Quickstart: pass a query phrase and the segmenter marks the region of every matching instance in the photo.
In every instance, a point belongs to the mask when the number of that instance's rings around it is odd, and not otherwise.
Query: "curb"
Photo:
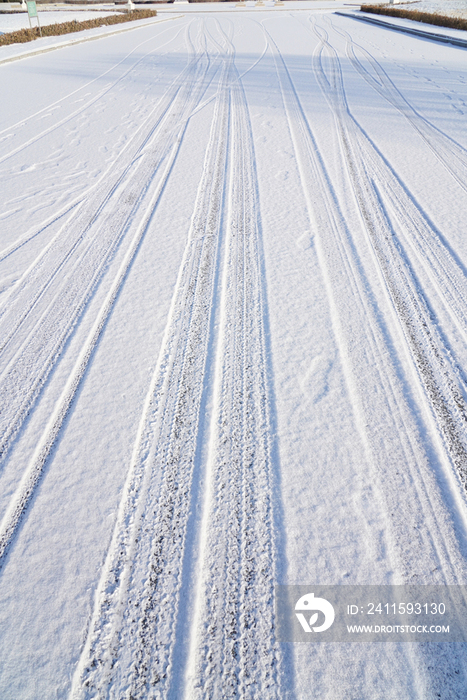
[[[450,37],[446,35],[432,33],[417,29],[393,24],[382,20],[376,19],[366,16],[358,16],[354,14],[348,14],[337,11],[334,14],[373,24],[401,32],[417,36],[426,39],[443,43],[450,44],[464,48],[467,48],[467,40],[459,39],[455,37]]]
[[[34,50],[4,59],[0,59],[0,66],[11,62],[34,56],[52,51],[69,46],[101,39],[147,26],[177,19],[184,17],[185,15],[181,14],[174,17],[156,20],[143,25],[128,27],[94,36],[67,41],[62,42],[42,49]]]

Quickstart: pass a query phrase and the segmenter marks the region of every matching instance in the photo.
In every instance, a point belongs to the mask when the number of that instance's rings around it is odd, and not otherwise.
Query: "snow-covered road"
[[[0,697],[14,700],[46,698],[294,699],[466,698],[467,652],[463,644],[280,644],[276,638],[275,584],[467,584],[467,50],[410,36],[334,14],[329,2],[284,6],[266,6],[170,15],[112,36],[1,64],[16,48],[0,53],[0,146]]]

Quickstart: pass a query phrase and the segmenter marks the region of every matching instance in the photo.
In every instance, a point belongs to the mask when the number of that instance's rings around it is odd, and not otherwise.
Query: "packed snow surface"
[[[333,14],[334,3],[291,3],[286,8],[266,3],[260,7],[192,8],[97,40],[57,48],[45,39],[22,51],[48,51],[18,60],[17,47],[0,48],[0,147],[0,585],[0,697],[18,700],[57,698],[247,698],[308,700],[466,698],[467,652],[462,644],[280,644],[275,633],[274,584],[467,584],[467,406],[467,51]]]

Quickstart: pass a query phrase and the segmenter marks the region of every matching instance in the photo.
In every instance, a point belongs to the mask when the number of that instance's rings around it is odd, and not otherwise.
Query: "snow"
[[[412,5],[414,7],[408,6],[412,3],[404,4],[403,9],[414,10],[425,12],[436,13],[444,15],[450,15],[458,17],[463,17],[467,16],[467,4],[466,0],[420,0]]]
[[[39,20],[42,26],[51,24],[67,22],[76,20],[83,21],[112,15],[116,12],[88,11],[43,11],[38,7]],[[3,33],[10,32],[30,27],[27,12],[21,13],[14,13],[10,14],[4,12],[0,14],[0,29]],[[33,17],[34,26],[37,26],[37,20]]]
[[[7,63],[27,57],[49,52],[67,46],[75,45],[97,40],[104,36],[108,37],[133,31],[136,28],[140,28],[141,26],[157,24],[177,19],[181,15],[172,13],[168,16],[159,18],[151,18],[144,20],[138,20],[138,26],[133,22],[116,25],[102,26],[98,28],[85,30],[79,32],[66,35],[54,36],[41,38],[32,42],[14,44],[0,47],[2,50],[0,53],[0,63]]]
[[[0,47],[0,92],[8,95],[0,113],[0,429],[0,697],[22,700],[99,697],[344,699],[466,697],[467,667],[464,645],[380,644],[280,645],[275,638],[274,584],[467,584],[467,436],[465,432],[467,344],[467,186],[467,74],[464,50],[333,14],[351,8],[339,2],[309,2],[247,8],[225,3],[161,8],[158,18],[81,34],[37,40],[32,47]]]

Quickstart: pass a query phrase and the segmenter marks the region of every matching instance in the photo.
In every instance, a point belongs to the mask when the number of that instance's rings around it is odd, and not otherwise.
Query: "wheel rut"
[[[177,612],[187,521],[190,509],[190,491],[197,446],[197,434],[213,301],[213,285],[218,256],[219,236],[223,203],[229,120],[229,95],[226,86],[231,70],[232,58],[227,58],[222,68],[209,144],[187,244],[181,267],[163,344],[149,392],[119,517],[98,592],[95,612],[88,641],[80,663],[72,697],[119,697],[120,687],[127,687],[129,698],[164,698],[169,692],[174,638],[173,630]]]
[[[89,635],[73,684],[72,698],[166,698],[179,697],[280,698],[280,655],[274,635],[274,570],[273,482],[271,448],[270,397],[268,389],[259,213],[252,137],[245,97],[234,63],[234,48],[228,35],[217,22],[217,40],[213,31],[209,39],[220,49],[223,60],[209,143],[188,238],[157,367],[149,390],[119,515],[97,594]],[[211,497],[205,502],[199,545],[196,608],[186,669],[176,664],[181,597],[186,594],[184,563],[194,542],[187,531],[193,507],[194,475],[205,471]],[[207,465],[200,465],[201,416],[210,349],[214,342],[216,387],[214,391]],[[213,312],[220,303],[220,330],[213,331]],[[186,681],[176,677],[184,672]]]
[[[215,410],[212,423],[208,464],[207,490],[210,495],[205,508],[200,569],[195,620],[186,694],[190,698],[281,698],[280,655],[275,636],[274,600],[275,556],[273,487],[274,482],[271,449],[270,399],[268,388],[264,323],[265,311],[261,261],[260,218],[257,190],[254,149],[247,105],[241,82],[233,83],[232,91],[230,192],[222,289],[220,338],[216,366]]]
[[[373,469],[388,511],[387,522],[388,546],[402,580],[413,580],[427,569],[427,561],[432,562],[431,569],[445,581],[457,581],[457,572],[463,565],[460,551],[437,518],[437,513],[443,508],[442,499],[433,469],[433,452],[425,447],[422,436],[424,429],[413,412],[413,390],[391,356],[397,354],[387,324],[369,291],[372,287],[356,249],[355,234],[351,231],[284,59],[270,31],[266,30],[269,37],[313,231],[319,261],[327,288],[335,333],[358,428],[367,451],[368,468]],[[319,41],[316,50],[317,71],[324,90],[332,90],[333,73],[327,70],[325,78],[321,73],[320,46]],[[437,469],[444,470],[447,465],[441,461]],[[411,495],[401,500],[400,493]],[[374,414],[378,415],[378,425],[374,421]]]
[[[185,87],[188,93],[182,103],[184,111],[180,112],[174,108],[175,121],[167,126],[160,140],[149,145],[144,174],[151,179],[151,167],[156,168],[158,176],[148,189],[148,196],[139,198],[136,214],[131,221],[125,221],[126,244],[119,267],[83,345],[30,461],[27,465],[0,524],[0,567],[4,565],[7,554],[46,467],[47,460],[60,432],[113,307],[153,215],[178,152],[189,117],[204,93],[206,85],[206,74],[211,64],[207,58],[195,73],[196,80]],[[59,293],[53,296],[44,312],[36,318],[32,329],[24,342],[12,336],[19,347],[0,377],[0,396],[3,401],[1,419],[2,430],[1,441],[4,459],[13,439],[20,429],[22,423],[34,404],[49,373],[58,360],[61,350],[89,296],[89,279],[97,284],[96,270],[86,268],[82,261],[78,261],[77,279],[71,282],[63,281]],[[92,251],[99,272],[106,262],[105,234]],[[123,209],[123,216],[129,216],[117,201],[112,203],[117,213]],[[205,37],[200,24],[200,42]],[[129,188],[137,185],[130,181]],[[131,208],[137,204],[132,200]]]
[[[464,298],[467,287],[464,276],[439,239],[400,183],[398,179],[352,117],[348,109],[339,60],[335,50],[329,43],[326,30],[314,24],[314,29],[320,43],[314,54],[314,70],[324,95],[334,114],[348,171],[363,221],[420,376],[450,456],[465,487],[467,483],[467,440],[466,436],[467,410],[462,386],[451,362],[451,352],[437,330],[435,320],[422,291],[416,280],[409,260],[402,250],[381,193],[392,195],[388,199],[398,218],[406,239],[416,239],[415,232],[421,233],[421,240],[429,245],[431,254],[428,258],[436,273],[440,292],[451,305],[461,327],[465,327],[467,307]],[[324,49],[329,53],[327,76],[323,70],[321,56]],[[417,253],[421,253],[421,244],[416,244]]]
[[[45,382],[118,248],[126,245],[132,228],[137,228],[145,214],[145,199],[154,189],[158,189],[173,147],[218,68],[216,61],[210,62],[203,47],[196,51],[192,45],[192,56],[186,69],[169,89],[151,117],[133,140],[133,149],[126,149],[109,183],[104,181],[65,225],[32,265],[12,291],[0,313],[0,401],[3,408],[0,418],[0,461],[4,459],[25,418],[33,406]],[[187,41],[191,44],[188,30]]]

